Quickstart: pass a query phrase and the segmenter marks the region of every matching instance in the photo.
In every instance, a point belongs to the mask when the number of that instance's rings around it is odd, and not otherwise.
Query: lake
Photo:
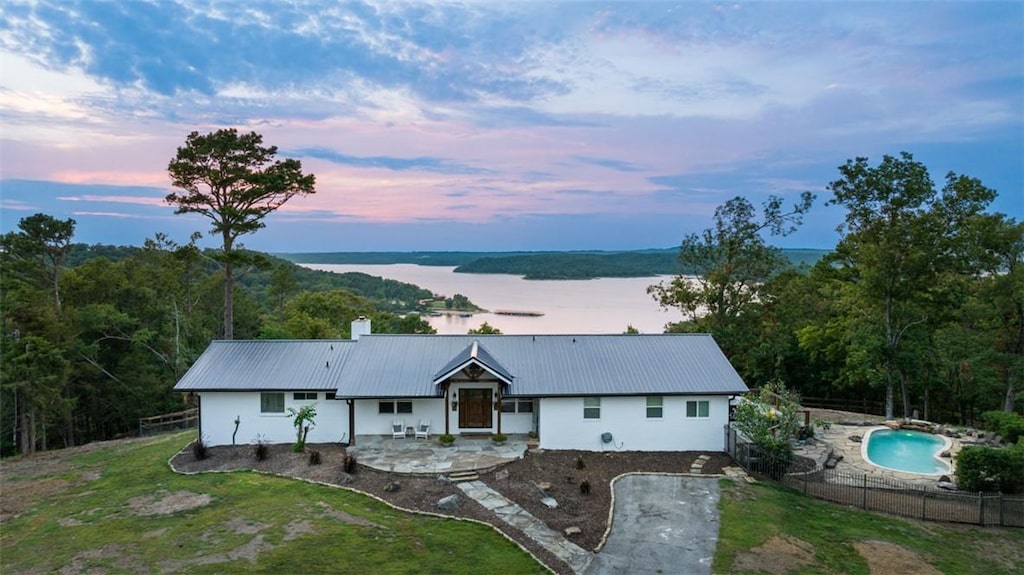
[[[358,272],[415,284],[438,294],[450,297],[457,293],[463,294],[477,305],[490,311],[501,310],[533,311],[544,313],[542,317],[525,317],[478,313],[470,317],[446,316],[426,318],[439,334],[463,334],[485,322],[508,334],[597,333],[623,333],[630,324],[643,333],[662,333],[666,323],[679,321],[683,318],[679,310],[665,311],[646,292],[647,287],[670,277],[634,278],[604,278],[588,280],[525,280],[519,276],[500,274],[456,274],[453,267],[420,266],[413,264],[367,265],[300,264],[308,268],[341,273]]]

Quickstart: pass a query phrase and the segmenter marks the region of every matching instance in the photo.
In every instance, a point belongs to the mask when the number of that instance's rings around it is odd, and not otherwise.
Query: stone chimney
[[[351,323],[351,339],[357,341],[363,335],[368,335],[372,333],[371,328],[371,320],[364,316],[360,316]]]

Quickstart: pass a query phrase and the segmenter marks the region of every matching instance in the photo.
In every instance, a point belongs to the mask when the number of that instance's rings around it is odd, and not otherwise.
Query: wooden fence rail
[[[139,418],[139,434],[141,437],[154,435],[167,432],[193,428],[197,427],[198,421],[198,408],[192,408],[182,411],[143,418]]]

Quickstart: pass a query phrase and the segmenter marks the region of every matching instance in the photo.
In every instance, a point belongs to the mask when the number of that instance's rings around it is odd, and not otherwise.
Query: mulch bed
[[[702,452],[611,452],[549,451],[533,450],[523,458],[481,475],[480,479],[554,529],[562,532],[569,527],[579,527],[580,533],[569,538],[583,549],[595,550],[605,533],[611,502],[611,480],[625,472],[689,473],[691,465]],[[359,465],[355,474],[343,472],[344,448],[334,444],[308,446],[320,452],[322,464],[309,465],[309,454],[292,452],[290,445],[270,445],[267,460],[257,462],[252,445],[212,447],[205,460],[196,460],[188,447],[171,458],[172,467],[181,472],[198,472],[250,470],[338,485],[371,494],[401,508],[481,521],[493,525],[532,553],[557,573],[572,573],[566,565],[514,528],[506,525],[444,478],[393,474]],[[722,468],[734,464],[725,453],[708,453],[710,459],[703,465],[703,474],[722,474]],[[461,503],[456,511],[448,513],[437,510],[437,501],[451,494],[459,495]],[[558,502],[557,508],[549,508],[540,501],[544,495],[538,485],[549,483],[546,493]],[[589,493],[583,493],[580,485],[589,481]],[[394,491],[385,490],[393,482],[399,488]]]

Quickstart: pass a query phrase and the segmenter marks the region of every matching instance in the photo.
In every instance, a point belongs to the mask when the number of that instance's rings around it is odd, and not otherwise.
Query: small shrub
[[[582,456],[578,456],[575,462],[575,466],[577,470],[581,470],[586,468],[586,464]]]
[[[301,441],[294,443],[292,447],[293,452],[298,453],[302,453],[305,449],[305,443]]]
[[[988,431],[989,430],[995,435],[1000,435],[1007,444],[1015,444],[1024,434],[1024,417],[1013,412],[999,411],[990,411],[983,413],[982,418]]]
[[[208,456],[208,448],[205,443],[202,437],[198,437],[192,444],[192,453],[195,460],[205,460]]]
[[[492,440],[496,443],[503,443],[507,440],[507,436],[505,434],[501,433],[496,433],[491,436]]]
[[[256,441],[254,448],[254,455],[257,461],[262,461],[266,460],[269,456],[269,447],[266,441],[262,437],[258,437]]]
[[[450,434],[444,434],[439,436],[439,442],[447,446],[453,444],[455,440],[454,436]]]
[[[353,454],[345,454],[343,458],[343,471],[348,474],[355,474],[357,470],[357,456]]]
[[[588,496],[591,492],[591,485],[589,480],[585,479],[580,483],[579,488],[581,495]]]
[[[321,453],[316,450],[310,450],[308,454],[310,459],[308,461],[309,465],[321,465]]]

